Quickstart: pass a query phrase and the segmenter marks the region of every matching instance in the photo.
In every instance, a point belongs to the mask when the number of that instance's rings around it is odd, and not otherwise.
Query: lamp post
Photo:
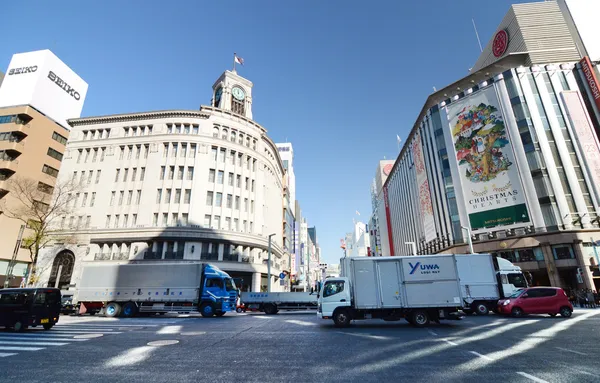
[[[271,238],[276,235],[275,232],[274,234],[270,234],[268,237],[268,281],[267,285],[268,293],[272,292],[271,291],[271,242]]]
[[[467,231],[467,235],[469,247],[470,254],[474,254],[475,253],[473,247],[471,235],[471,231],[469,227],[461,226],[461,229]]]

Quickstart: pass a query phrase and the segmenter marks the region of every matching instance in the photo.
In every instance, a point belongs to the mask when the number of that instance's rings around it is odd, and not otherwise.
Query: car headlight
[[[510,303],[510,299],[509,299],[505,301],[504,300],[503,306],[509,305]]]

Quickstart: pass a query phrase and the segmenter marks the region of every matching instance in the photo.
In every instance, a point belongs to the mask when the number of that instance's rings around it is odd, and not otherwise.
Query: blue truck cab
[[[226,273],[215,266],[208,264],[203,264],[202,277],[199,304],[199,311],[203,317],[222,316],[227,312],[235,311],[238,294],[238,290],[232,278]]]

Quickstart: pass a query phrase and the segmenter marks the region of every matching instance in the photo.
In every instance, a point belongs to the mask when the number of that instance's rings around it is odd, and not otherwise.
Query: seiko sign
[[[80,94],[76,91],[63,80],[59,77],[53,72],[49,70],[48,77],[49,79],[61,88],[76,100],[80,100]]]
[[[28,73],[32,73],[37,71],[38,67],[39,66],[35,65],[33,66],[17,68],[10,69],[8,75],[15,75]]]

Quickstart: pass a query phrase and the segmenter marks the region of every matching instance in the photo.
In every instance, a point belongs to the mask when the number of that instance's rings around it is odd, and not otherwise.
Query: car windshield
[[[233,291],[237,290],[236,286],[233,280],[234,279],[229,278],[225,280],[226,288],[227,291]]]
[[[521,289],[519,290],[518,290],[511,295],[510,296],[509,298],[516,298],[520,296],[525,290]]]

